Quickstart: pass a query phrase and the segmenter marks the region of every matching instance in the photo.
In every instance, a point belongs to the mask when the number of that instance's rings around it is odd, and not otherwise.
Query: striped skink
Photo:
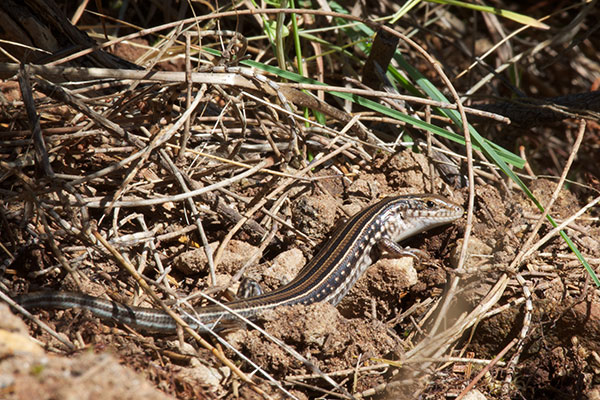
[[[462,207],[438,195],[419,194],[387,197],[357,213],[335,232],[327,243],[309,263],[303,267],[297,276],[289,283],[268,293],[246,299],[241,299],[226,303],[228,307],[244,317],[252,319],[261,311],[285,305],[308,304],[324,301],[337,305],[372,262],[370,254],[375,245],[397,255],[407,252],[395,243],[418,233],[456,220],[463,215]],[[147,331],[170,333],[176,330],[176,322],[162,310],[129,306],[79,293],[63,292],[38,292],[15,297],[15,301],[26,308],[77,308],[89,310],[98,317],[109,319]],[[217,327],[217,321],[236,319],[235,315],[216,305],[196,308],[194,317],[187,316],[183,319],[194,329],[203,331]]]

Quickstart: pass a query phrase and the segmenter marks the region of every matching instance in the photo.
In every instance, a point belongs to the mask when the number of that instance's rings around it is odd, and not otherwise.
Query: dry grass
[[[106,333],[97,325],[71,330],[71,315],[49,319],[62,343],[43,335],[44,340],[60,349],[102,346],[117,340],[121,358],[143,372],[163,390],[180,398],[198,397],[193,385],[202,384],[206,397],[256,396],[311,398],[320,395],[345,398],[379,395],[432,398],[458,395],[470,382],[490,397],[535,398],[558,390],[590,396],[594,389],[595,310],[598,294],[585,269],[522,191],[504,178],[485,153],[454,143],[363,102],[360,106],[328,93],[336,88],[350,95],[367,97],[389,109],[461,136],[465,130],[435,110],[448,104],[438,98],[424,99],[366,88],[360,83],[365,35],[338,26],[340,19],[327,12],[299,12],[304,74],[328,86],[295,85],[274,74],[238,64],[248,58],[261,67],[276,65],[278,57],[264,35],[266,21],[275,21],[274,9],[260,13],[252,8],[210,13],[196,5],[199,18],[171,18],[170,4],[151,3],[147,15],[134,5],[124,11],[128,21],[147,28],[143,31],[106,20],[102,29],[95,14],[85,14],[79,25],[108,51],[114,51],[142,68],[138,70],[103,65],[85,49],[42,66],[0,65],[3,90],[0,141],[0,211],[5,272],[0,289],[7,294],[39,289],[75,290],[158,307],[148,299],[184,298],[201,290],[221,293],[236,287],[241,275],[267,271],[278,254],[299,246],[311,253],[336,219],[387,193],[432,191],[462,199],[470,212],[459,232],[449,229],[424,244],[431,256],[414,287],[374,296],[377,281],[357,290],[339,310],[293,310],[260,322],[260,329],[219,339],[195,337],[206,349],[191,353],[213,368],[227,365],[218,384],[189,379],[185,372],[197,370],[187,345],[160,339],[148,343],[126,329]],[[496,144],[519,154],[528,164],[519,175],[582,252],[593,269],[599,265],[600,249],[596,204],[598,200],[597,151],[598,133],[596,101],[552,104],[554,122],[533,112],[507,126],[512,110],[500,101],[522,93],[539,98],[567,96],[599,86],[600,66],[593,35],[598,10],[583,3],[568,9],[525,8],[517,11],[545,20],[551,30],[526,29],[511,21],[436,4],[421,4],[393,28],[416,44],[399,43],[406,59],[454,103],[448,107],[478,121],[476,127]],[[198,247],[205,249],[205,260],[190,276],[177,267],[177,259]],[[294,335],[325,316],[333,321],[308,344]],[[237,270],[230,270],[232,240],[251,243]],[[392,15],[397,6],[383,2],[378,10],[360,10],[362,15]],[[478,112],[481,103],[499,106],[506,117]],[[182,363],[182,370],[153,371],[156,363]],[[282,61],[297,68],[291,38]],[[474,378],[484,364],[493,374],[486,379]],[[536,117],[533,128],[518,128]],[[104,41],[103,29],[116,36]],[[373,29],[373,18],[362,18]]]

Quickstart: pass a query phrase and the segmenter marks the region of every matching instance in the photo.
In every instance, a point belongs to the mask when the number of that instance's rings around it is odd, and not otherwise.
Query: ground
[[[218,69],[222,62],[238,65],[225,55],[216,58],[214,50],[199,55],[209,73],[197,76],[188,97],[184,80],[175,75],[136,76],[128,63],[117,76],[87,68],[103,61],[83,58],[80,70],[24,69],[33,90],[30,103],[23,90],[29,84],[13,75],[19,68],[4,59],[1,66],[0,223],[4,270],[0,276],[0,294],[10,304],[10,298],[34,290],[76,291],[133,305],[158,308],[125,266],[131,263],[156,293],[177,311],[173,301],[201,291],[226,302],[235,296],[242,277],[258,280],[264,290],[272,290],[293,279],[340,223],[380,197],[410,193],[437,193],[457,202],[469,213],[456,222],[408,239],[403,245],[421,250],[418,259],[373,252],[374,263],[337,307],[327,304],[284,307],[262,313],[253,328],[237,324],[216,336],[203,336],[204,344],[186,334],[160,335],[103,320],[80,310],[33,310],[48,328],[0,302],[0,398],[507,398],[599,399],[600,292],[584,263],[597,272],[600,261],[600,224],[597,222],[599,125],[592,105],[557,102],[542,108],[568,112],[566,117],[526,125],[515,113],[511,124],[499,118],[479,120],[482,115],[468,109],[469,122],[493,142],[528,161],[523,169],[513,168],[531,191],[531,197],[476,149],[470,177],[465,147],[436,135],[432,138],[418,122],[393,119],[390,114],[364,104],[349,106],[328,93],[322,101],[338,111],[311,102],[310,125],[300,119],[307,100],[300,88],[268,73],[251,76],[239,69]],[[597,16],[597,9],[561,10],[549,21],[551,31],[539,30],[498,49],[496,62],[500,65],[518,49],[529,56],[514,64],[521,76],[508,84],[490,85],[482,102],[474,96],[464,101],[474,107],[504,105],[519,88],[536,97],[567,96],[581,91],[592,96],[600,83],[596,45],[588,36],[579,38],[569,63],[556,63],[557,53],[572,51],[571,43],[562,41],[564,26],[576,26],[591,35],[589,16]],[[420,32],[416,39],[444,68],[461,95],[473,87],[468,81],[487,75],[487,69],[458,74],[473,62],[462,50],[472,45],[479,54],[492,45],[496,26],[489,15],[462,14],[453,8],[439,8],[441,22]],[[104,49],[136,64],[184,75],[183,44],[168,42],[167,37],[147,36]],[[342,51],[335,56],[323,56],[329,70],[307,61],[330,85],[364,87],[353,78],[362,63]],[[405,40],[399,47],[415,67],[451,99],[450,91],[438,71]],[[403,113],[460,135],[464,132],[414,97]],[[255,62],[270,48],[255,29],[260,20],[237,16],[248,28],[243,34],[252,38],[246,52]],[[544,205],[559,225],[584,208],[593,205],[563,228],[567,238],[586,260],[582,262],[530,198]],[[493,33],[475,41],[461,20],[452,20],[454,11],[464,18],[485,18],[479,22]],[[376,99],[388,109],[403,109],[397,97],[379,90]],[[203,37],[202,45],[213,50],[229,43],[229,35]],[[551,12],[541,6],[517,11],[541,17]],[[102,31],[95,18],[84,16],[90,34]],[[546,52],[535,53],[533,43],[551,42]],[[413,16],[431,18],[424,5]],[[168,52],[161,55],[152,49],[168,44]],[[397,30],[408,34],[417,21]],[[37,114],[41,136],[33,134]],[[191,300],[196,307],[207,303],[198,297]],[[533,122],[535,111],[521,112]],[[320,55],[318,40],[309,42]],[[295,109],[293,119],[281,110]]]

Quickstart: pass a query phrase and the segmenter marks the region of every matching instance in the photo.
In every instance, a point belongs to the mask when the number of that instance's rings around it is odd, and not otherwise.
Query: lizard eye
[[[427,202],[426,200],[426,204],[427,208],[434,208],[435,204],[432,200],[428,200]]]

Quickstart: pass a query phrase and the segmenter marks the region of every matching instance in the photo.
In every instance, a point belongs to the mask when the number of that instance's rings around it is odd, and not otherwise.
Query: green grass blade
[[[460,144],[465,145],[463,136],[418,119],[387,107],[366,98],[349,93],[330,91],[331,94],[350,101],[411,125],[419,129],[423,129],[446,138]],[[270,66],[255,62],[251,60],[245,60],[242,64],[272,73],[285,79],[301,83],[307,83],[325,86],[323,83],[288,71],[284,71],[274,66]],[[497,151],[498,157],[501,157],[511,164],[516,166],[523,165],[524,161],[518,156],[490,142],[489,147],[493,146]],[[475,148],[483,151],[483,148],[476,143]]]
[[[439,4],[457,6],[473,10],[497,15],[525,25],[529,25],[533,27],[546,30],[550,28],[548,25],[528,16],[510,11],[494,7],[468,3],[456,0],[426,0],[426,1]]]
[[[468,129],[473,141],[473,147],[482,151],[486,157],[494,163],[511,179],[515,182],[534,203],[540,211],[544,213],[544,208],[520,178],[508,167],[507,162],[521,169],[524,164],[524,160],[496,144],[483,138],[473,126],[469,125]],[[424,93],[432,99],[441,102],[448,102],[445,96],[427,79],[418,71],[406,62],[400,53],[396,52],[395,59],[413,81],[417,84],[418,88],[391,66],[388,71],[393,79],[413,94],[420,96]],[[343,98],[347,98],[356,103],[407,123],[420,129],[424,129],[459,143],[464,143],[462,136],[388,108],[370,100],[352,94],[332,92],[332,94]],[[375,32],[366,25],[360,23],[352,26],[341,28],[356,44],[360,49],[368,53],[369,49],[364,38],[372,38]],[[262,64],[246,61],[244,64],[273,73],[292,81],[324,85],[314,80],[302,77]],[[560,234],[596,283],[600,288],[600,281],[592,269],[565,232],[561,230]],[[519,19],[518,14],[483,6],[477,6],[485,8],[478,11],[491,12],[511,19],[516,17],[517,21],[541,28],[548,26],[532,19]],[[462,121],[457,110],[435,108],[435,111],[449,118],[462,130]],[[334,1],[330,1],[332,10],[342,13],[348,13],[345,9]],[[464,6],[468,3],[455,1],[431,0],[440,3]],[[547,219],[553,226],[557,226],[553,218],[548,214]],[[338,17],[335,21],[343,25],[347,22]]]

